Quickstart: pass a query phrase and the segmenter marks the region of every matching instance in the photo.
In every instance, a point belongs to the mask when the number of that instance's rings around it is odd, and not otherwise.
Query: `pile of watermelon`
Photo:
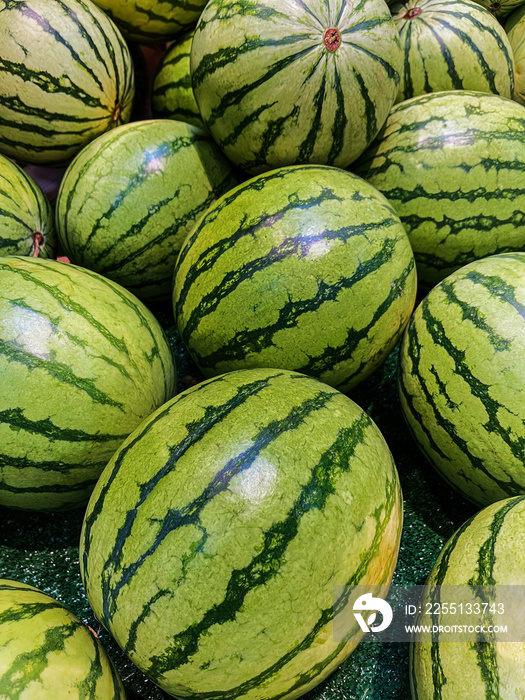
[[[322,698],[504,700],[525,694],[525,644],[516,643],[509,654],[493,639],[457,644],[413,638],[409,653],[370,643],[357,619],[336,635],[335,619],[353,604],[355,588],[383,598],[392,582],[466,585],[525,585],[525,517],[525,83],[525,5],[523,1],[419,0],[388,4],[383,0],[212,0],[189,3],[157,0],[0,0],[0,513],[5,519],[5,566],[0,583],[0,698],[191,698],[205,700]],[[29,551],[40,527],[62,530],[59,540],[75,551],[64,576],[79,593],[69,600],[53,570],[65,562],[58,546],[45,572],[19,560],[8,537],[18,527]],[[380,680],[384,664],[397,671],[397,685]],[[349,695],[344,678],[364,678]]]

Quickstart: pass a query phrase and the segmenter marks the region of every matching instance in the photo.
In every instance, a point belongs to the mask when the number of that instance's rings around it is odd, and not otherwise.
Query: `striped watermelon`
[[[514,86],[514,65],[512,49],[502,26],[489,11],[472,0],[410,0],[390,6],[399,33],[404,53],[404,63],[397,101],[402,101],[421,94],[456,89],[464,89],[498,94],[510,99]]]
[[[126,290],[97,274],[61,262],[12,256],[0,259],[0,465],[0,504],[24,509],[49,510],[75,507],[86,502],[99,475],[118,446],[143,419],[172,396],[174,388],[174,368],[171,353],[159,324],[147,309]]]
[[[333,617],[346,603],[345,594],[334,601],[334,585],[389,585],[395,566],[401,530],[402,506],[398,477],[388,448],[376,425],[354,402],[328,386],[303,375],[280,370],[258,369],[233,372],[207,381],[185,391],[146,420],[119,449],[103,473],[87,508],[81,537],[80,558],[82,576],[93,611],[133,661],[153,681],[177,697],[213,700],[295,698],[315,686],[351,653],[361,635],[356,623],[341,642],[333,637]]]
[[[522,250],[525,245],[525,107],[499,96],[467,91],[449,91],[416,97],[399,104],[393,108],[381,135],[356,166],[356,171],[384,194],[392,205],[405,226],[416,258],[419,282],[430,288],[460,266],[482,257],[507,251]]]
[[[54,214],[48,201],[40,188],[35,181],[12,161],[0,155],[0,255],[30,255],[36,257],[51,258],[55,257],[56,239]]]
[[[513,94],[513,99],[525,106],[525,9],[525,5],[520,5],[507,19],[504,26],[513,52],[515,65],[515,86]]]
[[[73,161],[64,175],[57,200],[56,211],[57,230],[61,245],[72,262],[94,270],[125,286],[140,298],[169,297],[171,293],[173,270],[182,243],[198,219],[211,203],[236,184],[230,165],[211,138],[200,129],[181,122],[169,120],[151,120],[124,125],[101,136],[86,147]]]
[[[518,700],[523,697],[525,673],[525,643],[498,643],[485,636],[479,643],[443,642],[436,633],[431,642],[415,640],[411,645],[410,673],[412,700]],[[523,542],[525,531],[525,496],[499,501],[486,508],[465,523],[447,542],[434,566],[427,582],[428,589],[420,604],[424,611],[428,602],[435,608],[440,602],[440,586],[515,586],[518,600],[519,588],[525,586],[525,561],[523,551]],[[435,614],[429,621],[428,616],[418,620],[421,624],[449,625],[458,621],[453,616]],[[488,625],[508,624],[512,622],[509,611],[486,621]]]
[[[523,4],[523,0],[476,0],[476,2],[485,7],[497,17],[500,18],[504,18],[510,13],[518,7]]]
[[[145,44],[171,39],[186,28],[194,24],[198,19],[207,0],[194,0],[190,2],[183,0],[128,0],[94,0],[114,21],[128,40]]]
[[[219,145],[233,162],[251,174],[294,163],[317,163],[346,167],[362,152],[375,136],[385,120],[397,94],[402,55],[398,36],[385,0],[359,0],[355,4],[342,0],[310,0],[307,4],[293,0],[249,0],[239,3],[228,0],[210,0],[199,19],[191,49],[191,77],[196,100],[204,122]]]
[[[120,33],[110,19],[89,0],[0,0],[0,152],[23,162],[57,165],[66,162],[91,140],[105,131],[127,121],[131,112],[134,89],[133,73],[129,51]]]
[[[60,699],[65,698],[83,700],[125,700],[125,692],[116,670],[101,644],[83,623],[57,600],[29,585],[12,580],[0,579],[0,696],[8,700],[42,700],[54,698]]]
[[[283,168],[259,175],[230,191],[211,206],[185,242],[177,262],[173,294],[174,312],[181,338],[206,377],[248,367],[281,367],[314,376],[345,392],[379,367],[399,338],[414,306],[417,283],[413,255],[404,228],[386,200],[370,185],[351,173],[325,166],[303,165]]]
[[[190,71],[190,55],[193,32],[191,30],[171,45],[164,55],[159,64],[153,81],[152,104],[153,113],[156,118],[168,118],[183,121],[205,129],[193,92]]]
[[[402,409],[416,441],[435,468],[448,482],[476,504],[485,505],[504,498],[525,493],[525,366],[523,360],[525,349],[525,253],[509,253],[490,257],[465,266],[436,286],[421,303],[408,324],[401,347],[399,383]]]

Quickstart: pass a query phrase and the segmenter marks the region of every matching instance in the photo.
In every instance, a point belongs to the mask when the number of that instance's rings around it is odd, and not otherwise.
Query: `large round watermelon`
[[[71,261],[100,273],[123,285],[141,298],[169,297],[172,289],[173,268],[184,239],[209,205],[237,183],[230,164],[210,137],[200,129],[185,123],[165,119],[129,123],[104,134],[84,148],[69,166],[62,181],[56,205],[57,230],[62,247]]]
[[[460,587],[465,587],[470,593],[465,595],[464,611],[470,601],[472,610],[487,610],[482,619],[486,632],[475,641],[442,641],[439,632],[434,633],[430,642],[428,635],[416,634],[411,645],[410,677],[413,700],[516,700],[522,697],[525,686],[525,645],[523,641],[499,642],[489,627],[507,627],[513,639],[523,631],[523,624],[509,608],[519,611],[522,620],[523,606],[519,604],[525,584],[525,558],[523,546],[525,535],[525,496],[499,501],[486,508],[465,523],[446,543],[428,578],[426,590],[420,603],[420,610],[434,614],[421,614],[415,624],[449,627],[462,622],[465,626],[477,626],[481,619],[475,614],[459,616]],[[457,615],[448,614],[448,605],[455,602]],[[509,595],[510,586],[516,591]]]
[[[425,287],[431,287],[461,266],[484,256],[525,248],[525,107],[501,96],[461,90],[425,94],[405,101],[393,108],[379,137],[356,165],[356,171],[385,195],[405,225],[416,259],[419,282]]]
[[[193,90],[204,122],[219,145],[234,163],[251,174],[294,163],[317,163],[346,167],[362,152],[375,136],[385,120],[397,94],[402,57],[398,34],[384,0],[370,0],[354,3],[343,0],[311,0],[307,3],[290,0],[246,0],[240,3],[229,0],[210,0],[199,19],[192,44],[190,65]]]
[[[0,259],[0,505],[47,511],[75,507],[86,502],[98,477],[114,452],[131,431],[154,410],[172,396],[174,388],[174,367],[171,353],[161,328],[151,313],[132,295],[118,285],[96,274],[69,264],[46,260],[12,256]]]
[[[47,700],[67,698],[71,700],[125,700],[126,695],[122,683],[114,666],[99,641],[89,629],[59,601],[28,584],[0,578],[0,696],[8,700]]]
[[[510,253],[486,258],[463,267],[436,286],[419,305],[406,329],[401,347],[399,383],[402,409],[417,443],[437,470],[448,482],[476,504],[485,505],[507,497],[525,493],[525,301],[525,253]]]
[[[344,609],[353,585],[369,586],[371,590],[390,583],[396,561],[401,531],[401,492],[391,454],[375,423],[352,401],[331,387],[300,374],[270,368],[228,373],[187,390],[154,413],[122,445],[104,471],[87,508],[81,538],[81,573],[93,611],[137,666],[168,693],[197,700],[295,698],[319,683],[351,653],[361,636],[357,622],[336,638],[333,617]],[[342,586],[341,593],[334,595],[334,586]]]
[[[339,169],[312,165],[286,167],[258,176],[230,191],[210,207],[183,245],[175,270],[174,309],[180,335],[202,371],[208,376],[249,367],[282,367],[314,376],[345,392],[381,365],[403,331],[415,303],[416,279],[413,255],[404,228],[385,198],[361,178]]]
[[[10,160],[0,155],[0,255],[29,255],[35,257],[51,258],[55,257],[56,245],[56,238],[54,214],[49,202],[39,186],[27,173]]]
[[[91,140],[105,131],[128,121],[131,113],[134,90],[133,72],[129,50],[121,34],[111,20],[89,0],[0,0],[0,151],[10,157],[29,163],[60,164],[68,161]]]
[[[399,102],[420,94],[456,89],[472,90],[497,94],[508,98],[512,96],[514,85],[514,69],[513,52],[505,31],[499,22],[488,10],[472,0],[408,0],[390,6],[405,55],[398,96]]]

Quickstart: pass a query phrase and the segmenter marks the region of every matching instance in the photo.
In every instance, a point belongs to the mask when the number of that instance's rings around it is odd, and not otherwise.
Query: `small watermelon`
[[[161,328],[156,320],[141,302],[120,286],[96,274],[69,264],[37,258],[11,256],[0,259],[0,491],[0,505],[36,510],[53,510],[76,507],[86,503],[97,479],[113,453],[132,430],[153,411],[173,395],[175,376],[172,355]]]
[[[192,43],[190,64],[193,89],[203,121],[228,158],[248,173],[253,174],[296,163],[314,163],[346,167],[357,158],[375,136],[384,122],[397,94],[402,55],[398,34],[385,0],[311,0],[307,3],[290,0],[246,0],[240,3],[229,0],[209,0],[199,20]]]
[[[426,590],[420,604],[420,610],[440,611],[441,592],[449,587],[464,586],[481,593],[495,588],[514,586],[517,600],[525,586],[525,559],[523,545],[525,534],[525,496],[502,500],[487,507],[465,523],[446,543],[428,578]],[[432,642],[421,640],[417,633],[411,645],[410,660],[410,679],[413,700],[517,700],[523,697],[525,686],[525,644],[521,642],[499,643],[488,632],[476,642],[441,641],[439,633],[432,634]],[[433,615],[420,615],[415,624],[447,627],[467,619],[435,611]],[[493,598],[487,597],[483,602],[487,604],[488,613],[485,626],[511,626],[510,611],[503,608],[503,614],[489,613]]]
[[[45,258],[54,258],[56,250],[56,239],[54,215],[49,202],[39,186],[27,173],[10,160],[0,155],[0,255],[26,255]]]
[[[465,266],[438,284],[419,305],[408,325],[401,344],[399,384],[402,409],[417,443],[439,473],[468,499],[481,506],[509,497],[525,493],[525,331],[525,252],[492,256]]]
[[[0,578],[0,696],[8,700],[49,700],[67,698],[71,700],[125,700],[125,691],[116,669],[99,641],[89,629],[59,601],[28,584]]]
[[[130,123],[106,133],[84,148],[69,166],[63,178],[56,204],[56,217],[59,240],[69,259],[75,263],[93,270],[121,284],[141,298],[169,298],[172,287],[173,268],[184,239],[210,204],[236,184],[231,166],[208,134],[198,128],[182,122],[166,119]]]
[[[385,198],[369,184],[349,172],[325,166],[291,166],[260,175],[231,190],[210,207],[184,243],[175,269],[173,303],[180,336],[206,377],[248,367],[281,367],[313,376],[346,392],[378,367],[398,340],[414,307],[417,282],[413,254],[403,226]]]
[[[356,622],[339,640],[334,636],[333,617],[345,603],[348,589],[334,601],[334,586],[388,586],[395,567],[401,531],[402,503],[397,473],[385,440],[371,419],[354,402],[332,388],[306,376],[281,370],[259,369],[233,372],[204,382],[184,392],[158,410],[137,429],[114,455],[96,487],[85,514],[80,547],[81,575],[94,613],[132,660],[153,681],[173,695],[195,700],[296,698],[319,683],[351,653],[362,635]]]
[[[394,208],[405,226],[415,255],[420,286],[430,288],[458,268],[481,257],[525,248],[525,107],[501,96],[461,90],[420,95],[400,103],[393,108],[379,137],[355,166],[355,171],[382,192]]]
[[[0,0],[0,152],[23,162],[56,165],[68,162],[87,143],[105,131],[129,120],[134,92],[134,79],[130,53],[122,36],[111,20],[89,0]]]
[[[497,94],[510,99],[514,88],[514,65],[512,49],[504,29],[490,11],[471,0],[410,0],[390,6],[400,36],[401,44],[404,50],[404,63],[397,101],[401,102],[419,94],[449,90],[471,90]]]

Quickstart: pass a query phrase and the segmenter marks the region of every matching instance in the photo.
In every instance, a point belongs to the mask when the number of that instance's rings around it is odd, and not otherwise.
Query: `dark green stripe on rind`
[[[57,427],[49,418],[38,420],[30,420],[24,415],[24,411],[20,408],[11,408],[0,411],[0,423],[6,424],[10,426],[15,430],[24,430],[34,434],[39,434],[52,440],[52,441],[61,440],[67,442],[89,442],[94,444],[100,442],[105,442],[124,439],[127,434],[115,434],[98,432],[94,434],[89,433],[76,429]]]
[[[12,362],[22,364],[31,372],[37,370],[43,371],[55,379],[57,383],[70,385],[76,389],[86,393],[94,402],[107,405],[112,406],[124,411],[124,406],[122,402],[115,400],[110,396],[96,387],[95,380],[83,378],[76,375],[68,364],[64,363],[54,362],[47,359],[42,359],[15,347],[13,343],[4,341],[0,339],[0,358],[5,357],[10,364]]]
[[[505,406],[491,397],[489,385],[481,381],[476,375],[476,369],[469,366],[465,360],[465,353],[454,345],[447,335],[441,320],[432,314],[427,297],[422,303],[422,320],[427,331],[437,344],[445,350],[454,363],[456,376],[464,378],[464,387],[471,395],[481,401],[488,415],[488,422],[482,427],[489,432],[495,433],[510,449],[515,456],[520,459],[525,447],[525,438],[512,439],[509,432],[498,420],[498,411]],[[431,411],[437,426],[441,427],[446,433],[450,441],[458,447],[474,468],[496,484],[504,495],[512,496],[523,487],[508,474],[505,480],[499,478],[487,467],[483,458],[473,454],[467,441],[458,434],[456,427],[452,421],[441,413],[437,402],[438,396],[432,393],[426,383],[422,382],[419,386],[426,400],[427,410]],[[421,376],[422,369],[419,365],[417,348],[419,344],[416,327],[410,322],[407,331],[407,354],[410,359],[411,372],[414,377]],[[409,411],[414,417],[420,415],[414,404],[413,398],[409,395],[403,384],[403,372],[401,378],[401,391]],[[446,460],[447,456],[436,444],[432,436],[432,431],[426,428],[423,419],[418,426],[425,434],[436,453]],[[472,316],[467,306],[465,318]],[[453,301],[449,292],[449,300]],[[480,330],[486,330],[483,325]],[[439,368],[435,367],[438,375]]]
[[[67,641],[72,638],[80,626],[79,622],[66,625],[54,627],[46,631],[43,644],[39,647],[33,648],[25,654],[20,654],[12,664],[0,678],[0,687],[5,697],[12,698],[18,697],[30,683],[37,681],[49,666],[51,655],[65,651]]]
[[[51,601],[47,602],[24,603],[20,605],[0,611],[0,625],[6,623],[18,621],[26,619],[30,619],[39,614],[45,611],[63,608],[60,603]],[[6,586],[2,585],[0,589],[1,591],[8,590],[17,590],[16,586]]]
[[[97,481],[97,477],[80,481],[71,481],[68,483],[55,483],[43,484],[36,486],[29,486],[25,485],[18,487],[14,485],[2,483],[2,491],[12,495],[19,495],[23,499],[30,495],[37,495],[39,496],[48,495],[50,504],[47,510],[53,510],[65,507],[73,507],[78,504],[78,500],[85,501],[87,499]],[[64,499],[57,499],[64,494]],[[45,506],[37,509],[46,510]],[[59,500],[61,505],[57,505]]]
[[[431,636],[431,645],[430,654],[432,662],[432,679],[434,690],[434,696],[435,700],[441,700],[441,689],[446,683],[447,679],[440,655],[439,637],[436,632],[432,631]],[[470,526],[470,521],[468,521],[461,527],[460,527],[446,545],[440,556],[439,565],[436,575],[436,586],[442,585],[449,567],[449,559],[455,549],[457,543],[463,533]],[[439,596],[440,588],[430,589]],[[435,623],[435,615],[432,615],[432,622]],[[433,601],[434,597],[430,596],[430,600]]]

